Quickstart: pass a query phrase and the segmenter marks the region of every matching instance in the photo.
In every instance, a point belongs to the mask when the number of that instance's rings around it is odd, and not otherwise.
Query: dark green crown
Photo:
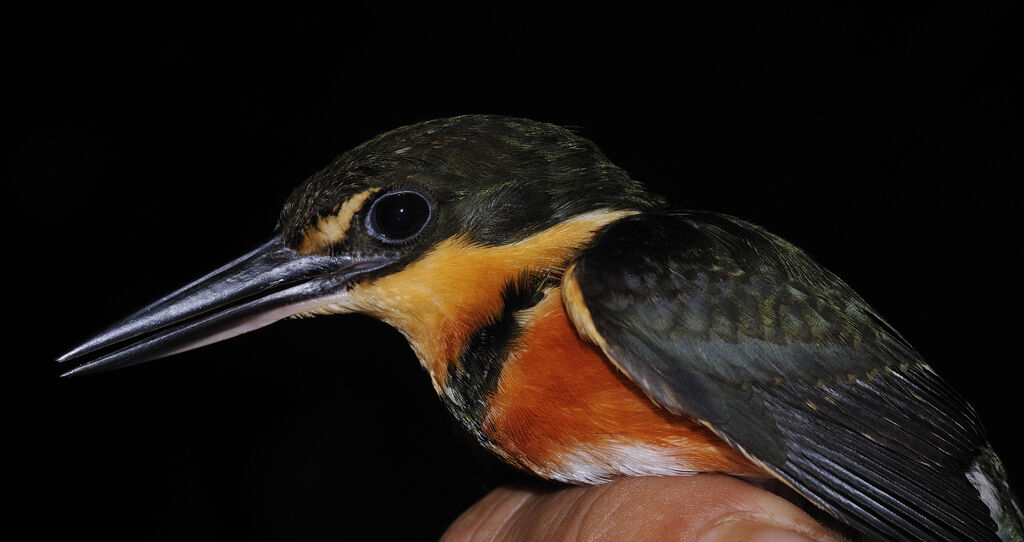
[[[278,224],[286,242],[293,247],[301,240],[302,231],[319,218],[334,213],[350,196],[372,187],[424,191],[433,201],[437,210],[434,239],[462,232],[478,243],[497,244],[512,242],[584,212],[600,208],[623,208],[644,209],[662,203],[661,197],[649,192],[606,158],[595,144],[565,128],[525,119],[488,115],[468,115],[428,121],[395,129],[376,137],[347,152],[297,187],[284,205]]]

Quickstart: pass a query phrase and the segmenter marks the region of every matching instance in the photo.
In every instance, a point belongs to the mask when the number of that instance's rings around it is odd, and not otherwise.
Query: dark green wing
[[[859,530],[887,540],[997,540],[996,527],[967,473],[987,444],[973,409],[923,362],[913,349],[845,284],[792,245],[758,227],[730,217],[704,212],[638,214],[610,225],[597,236],[593,245],[578,257],[568,280],[576,282],[593,326],[608,357],[658,403],[672,412],[701,419],[731,444],[750,455],[814,503]]]

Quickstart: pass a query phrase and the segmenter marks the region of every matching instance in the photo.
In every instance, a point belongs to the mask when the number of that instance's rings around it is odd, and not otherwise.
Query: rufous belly
[[[519,343],[527,346],[517,351],[505,365],[483,424],[484,431],[493,442],[497,452],[510,462],[546,478],[579,483],[595,483],[616,475],[659,475],[701,472],[720,472],[751,476],[768,475],[705,427],[688,417],[675,415],[656,405],[634,384],[608,361],[597,347],[581,339],[566,312],[558,288],[551,288],[541,302],[522,318],[524,333]]]

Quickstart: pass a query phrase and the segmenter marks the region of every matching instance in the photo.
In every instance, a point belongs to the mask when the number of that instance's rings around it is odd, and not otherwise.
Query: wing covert
[[[748,454],[820,507],[858,529],[885,539],[949,539],[998,540],[987,508],[965,473],[985,445],[984,434],[971,407],[921,360],[917,353],[846,284],[817,264],[796,247],[758,227],[728,216],[705,212],[661,212],[631,216],[606,227],[573,263],[562,290],[576,292],[577,300],[566,300],[576,325],[598,343],[615,365],[667,410],[703,421],[731,444]]]

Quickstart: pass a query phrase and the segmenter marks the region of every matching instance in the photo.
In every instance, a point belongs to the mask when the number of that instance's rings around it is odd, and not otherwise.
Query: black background
[[[629,3],[449,7],[371,4],[280,9],[217,9],[179,4],[139,9],[45,7],[7,13],[3,38],[5,106],[6,274],[8,329],[6,444],[15,518],[28,521],[41,535],[103,536],[108,539],[338,539],[369,525],[385,537],[436,538],[462,510],[507,476],[477,456],[453,427],[404,339],[385,325],[358,315],[287,321],[240,338],[144,366],[92,377],[61,379],[53,358],[132,310],[256,245],[270,235],[280,205],[292,187],[344,150],[384,130],[433,117],[479,112],[523,116],[577,127],[622,167],[683,207],[713,209],[747,218],[797,243],[849,282],[974,403],[1020,489],[1024,476],[1024,447],[1019,443],[1020,241],[1020,109],[1019,16],[1007,7],[903,6],[874,11],[853,7],[688,7],[669,12]]]

